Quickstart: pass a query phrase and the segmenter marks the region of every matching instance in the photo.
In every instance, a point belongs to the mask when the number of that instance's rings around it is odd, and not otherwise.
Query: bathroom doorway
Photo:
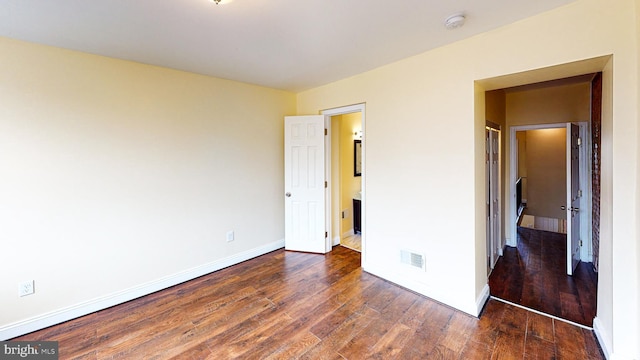
[[[361,252],[363,248],[362,242],[363,222],[363,180],[364,176],[363,155],[363,111],[349,107],[345,110],[355,110],[328,116],[326,123],[328,143],[326,147],[331,154],[327,157],[328,185],[329,189],[328,194],[330,198],[330,219],[328,219],[331,239],[334,245],[340,245]]]

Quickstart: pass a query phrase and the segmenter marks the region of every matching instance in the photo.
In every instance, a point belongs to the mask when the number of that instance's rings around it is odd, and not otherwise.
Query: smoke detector
[[[462,13],[457,13],[450,16],[446,19],[444,24],[446,28],[450,30],[458,28],[463,26],[465,22],[466,18],[464,14]]]

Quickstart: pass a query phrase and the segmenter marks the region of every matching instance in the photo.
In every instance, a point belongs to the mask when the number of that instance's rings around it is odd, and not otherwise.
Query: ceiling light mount
[[[446,19],[444,24],[447,29],[451,30],[462,27],[464,24],[466,20],[466,16],[462,13],[457,13],[450,16]]]

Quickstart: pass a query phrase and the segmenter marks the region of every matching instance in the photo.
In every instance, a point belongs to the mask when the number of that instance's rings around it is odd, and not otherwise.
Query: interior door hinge
[[[577,145],[580,146],[582,145],[582,140],[583,139],[579,138],[577,140]]]
[[[581,248],[583,245],[583,244],[582,240],[580,240],[579,245]]]
[[[328,236],[328,232],[325,232],[325,238],[329,237]]]
[[[324,187],[327,188],[328,188],[328,183],[326,180],[324,183]]]
[[[328,131],[325,127],[324,131],[324,135],[327,136],[328,135]]]
[[[583,195],[582,191],[583,190],[578,190],[578,197],[582,197],[582,193]]]

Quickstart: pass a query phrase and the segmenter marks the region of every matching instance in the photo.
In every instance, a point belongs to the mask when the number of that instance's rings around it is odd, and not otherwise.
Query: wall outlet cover
[[[30,280],[30,281],[21,282],[19,285],[18,292],[20,297],[30,295],[34,293],[34,280]]]

